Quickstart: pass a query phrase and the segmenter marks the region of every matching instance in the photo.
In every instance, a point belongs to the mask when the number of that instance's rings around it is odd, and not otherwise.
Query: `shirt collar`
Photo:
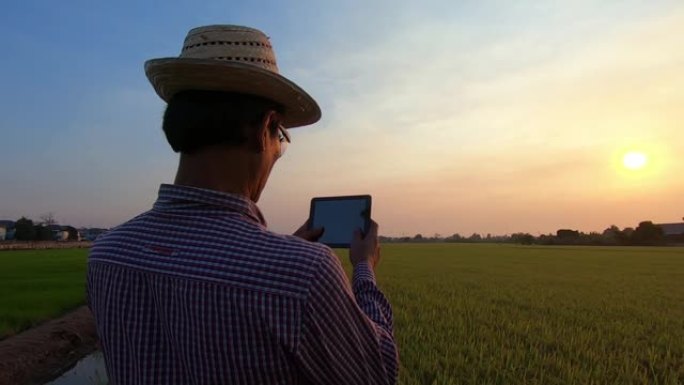
[[[194,187],[178,185],[165,184],[161,184],[159,190],[158,197],[153,207],[153,210],[176,214],[205,215],[216,215],[225,214],[225,212],[236,212],[245,216],[256,223],[266,227],[266,222],[260,210],[254,202],[247,198],[241,195]]]

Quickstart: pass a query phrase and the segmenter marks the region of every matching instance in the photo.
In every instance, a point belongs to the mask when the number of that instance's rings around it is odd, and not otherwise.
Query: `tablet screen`
[[[368,231],[370,219],[371,198],[368,194],[361,196],[339,197],[313,198],[311,208],[312,228],[324,227],[325,231],[319,241],[332,247],[349,247],[353,236],[354,230],[361,229],[364,233]]]

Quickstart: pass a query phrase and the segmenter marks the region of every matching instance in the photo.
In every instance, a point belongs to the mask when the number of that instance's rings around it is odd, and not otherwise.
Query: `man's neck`
[[[253,181],[253,175],[250,175],[250,160],[248,154],[237,151],[228,151],[217,148],[203,149],[200,153],[192,154],[181,154],[179,165],[174,184],[207,189],[241,195],[255,201],[258,197],[259,193]]]

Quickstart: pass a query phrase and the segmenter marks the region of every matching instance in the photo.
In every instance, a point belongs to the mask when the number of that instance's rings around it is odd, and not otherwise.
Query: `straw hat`
[[[285,108],[284,127],[296,127],[314,123],[320,119],[322,113],[316,102],[302,89],[291,81],[279,74],[273,49],[267,36],[257,29],[231,25],[211,25],[192,29],[188,33],[179,57],[154,59],[145,62],[145,73],[159,96],[168,102],[174,94],[184,90],[210,90],[243,93],[262,97],[281,104]]]

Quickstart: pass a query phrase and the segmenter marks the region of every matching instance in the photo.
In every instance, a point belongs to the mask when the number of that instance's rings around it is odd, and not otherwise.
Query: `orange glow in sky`
[[[178,158],[166,143],[160,127],[164,106],[144,77],[143,62],[149,58],[175,56],[188,28],[207,23],[241,23],[263,29],[272,39],[280,72],[311,94],[319,103],[324,117],[314,125],[290,130],[292,142],[286,155],[276,163],[259,204],[273,231],[292,232],[308,218],[310,199],[317,196],[372,194],[374,217],[383,235],[509,234],[514,232],[547,233],[563,228],[599,232],[613,224],[623,228],[649,219],[657,223],[680,221],[684,212],[684,1],[531,1],[455,2],[451,0],[338,2],[316,1],[274,2],[258,7],[249,2],[209,1],[201,7],[179,2],[162,8],[141,4],[144,11],[105,1],[71,6],[57,2],[36,7],[28,2],[15,2],[7,6],[6,40],[0,109],[0,150],[6,162],[0,168],[0,219],[34,218],[51,211],[63,225],[112,227],[152,207],[160,183],[173,182]],[[41,67],[49,57],[49,71]]]
[[[356,52],[352,59],[336,58],[335,65],[360,71],[350,78],[359,89],[342,95],[326,108],[330,116],[317,127],[292,130],[297,150],[274,171],[271,190],[265,194],[265,207],[274,224],[285,227],[294,211],[305,211],[309,196],[368,193],[374,196],[374,213],[384,232],[390,235],[500,233],[523,231],[546,234],[562,227],[599,232],[614,223],[620,227],[635,226],[640,221],[668,222],[678,220],[684,213],[684,107],[684,38],[684,5],[675,12],[626,22],[607,22],[592,33],[577,26],[545,36],[502,36],[474,47],[466,37],[478,35],[453,23],[437,23],[401,30],[385,42]],[[378,57],[385,58],[382,71],[370,73]],[[294,199],[296,209],[286,213],[278,209]],[[598,33],[611,24],[611,33]],[[407,44],[417,48],[418,52],[407,50]]]

